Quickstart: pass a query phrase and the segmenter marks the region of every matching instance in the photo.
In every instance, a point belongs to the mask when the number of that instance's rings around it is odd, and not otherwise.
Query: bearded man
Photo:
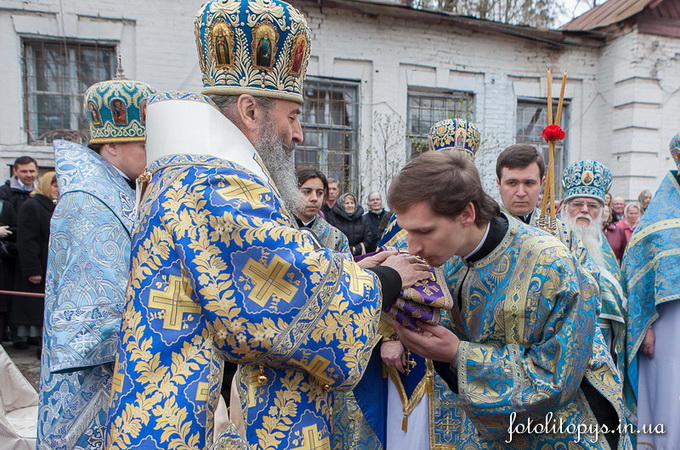
[[[625,330],[625,311],[627,304],[624,281],[615,256],[602,230],[605,194],[611,186],[612,178],[610,170],[602,164],[593,160],[585,160],[573,163],[564,170],[562,180],[565,190],[565,196],[560,211],[560,218],[580,239],[586,249],[591,260],[597,265],[600,275],[599,279],[601,304],[598,321],[599,326],[621,373],[623,373],[623,357]]]
[[[237,384],[246,436],[230,428],[217,439],[215,448],[329,448],[332,391],[350,389],[359,381],[375,343],[382,302],[395,299],[399,290],[431,275],[415,257],[386,252],[374,258],[373,270],[362,270],[348,255],[316,247],[312,237],[296,228],[293,214],[300,199],[292,158],[293,146],[304,139],[299,119],[304,75],[309,57],[309,31],[302,13],[281,0],[212,0],[201,6],[196,19],[196,36],[204,85],[203,95],[180,93],[157,94],[148,101],[147,126],[147,171],[141,180],[148,184],[139,207],[139,221],[132,243],[131,269],[112,390],[107,449],[209,448],[213,445],[212,422],[219,392],[222,359],[241,364]],[[233,65],[219,64],[213,38],[220,33],[232,37]],[[271,66],[256,65],[255,42],[267,32],[273,47]],[[306,50],[300,71],[293,71],[291,63],[299,44]]]

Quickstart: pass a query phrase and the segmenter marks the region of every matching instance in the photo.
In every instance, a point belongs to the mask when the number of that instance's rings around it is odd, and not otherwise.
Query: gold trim
[[[143,136],[139,137],[129,137],[111,138],[113,137],[105,138],[100,138],[90,139],[89,144],[104,144],[108,143],[129,142],[143,142],[147,139]]]
[[[302,94],[298,93],[287,93],[285,92],[251,87],[231,86],[211,86],[203,89],[201,93],[205,95],[237,95],[246,94],[259,97],[264,97],[276,99],[292,101],[301,104],[305,103]]]
[[[406,432],[408,417],[418,405],[426,393],[432,393],[433,389],[433,379],[434,373],[431,359],[425,359],[426,369],[425,374],[414,390],[410,398],[408,398],[404,387],[398,372],[395,368],[383,365],[384,368],[397,389],[402,406],[403,414],[402,429]]]
[[[678,249],[673,249],[664,251],[657,253],[653,259],[642,267],[630,280],[628,284],[629,288],[633,286],[638,283],[643,276],[650,270],[657,265],[659,260],[668,256],[672,256],[680,254],[680,248],[676,248]]]
[[[676,219],[669,219],[656,222],[640,230],[640,232],[634,234],[629,242],[628,247],[629,248],[638,243],[642,239],[655,232],[669,229],[674,228],[680,227],[680,219],[674,218]]]
[[[546,238],[543,236],[534,236],[525,240],[522,244],[521,251],[517,259],[518,264],[516,265],[509,283],[510,290],[506,296],[503,305],[503,312],[506,340],[506,344],[525,344],[524,336],[525,324],[526,319],[525,315],[527,304],[527,295],[528,287],[533,277],[525,276],[520,281],[519,277],[526,274],[527,267],[534,267],[538,259],[542,254],[541,250],[536,248],[536,245]],[[527,253],[531,253],[531,257],[527,258]]]

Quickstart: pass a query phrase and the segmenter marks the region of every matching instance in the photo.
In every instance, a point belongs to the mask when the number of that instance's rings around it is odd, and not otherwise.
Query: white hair
[[[597,266],[602,267],[606,266],[604,254],[601,247],[602,246],[603,232],[602,232],[604,208],[600,208],[598,216],[594,219],[588,214],[584,215],[580,213],[572,217],[567,210],[568,205],[573,199],[563,202],[559,212],[559,218],[579,237],[590,256]],[[576,221],[581,218],[588,220],[588,224],[582,225]]]

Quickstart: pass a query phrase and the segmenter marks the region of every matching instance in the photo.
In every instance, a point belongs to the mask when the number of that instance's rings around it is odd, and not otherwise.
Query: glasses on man
[[[574,201],[569,203],[569,207],[570,206],[576,209],[582,209],[585,204],[587,206],[589,210],[599,210],[601,206],[598,202],[594,202]]]

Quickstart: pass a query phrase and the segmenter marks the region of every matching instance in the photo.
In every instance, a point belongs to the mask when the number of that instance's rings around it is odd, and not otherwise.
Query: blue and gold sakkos
[[[168,143],[148,169],[152,177],[140,208],[140,221],[133,239],[131,275],[123,321],[120,348],[114,377],[108,448],[206,448],[213,444],[213,415],[221,381],[221,359],[240,363],[242,376],[236,381],[240,393],[247,444],[252,448],[273,449],[296,448],[329,448],[332,390],[350,390],[362,376],[377,332],[380,309],[380,286],[374,275],[359,268],[349,256],[323,249],[317,251],[310,236],[295,229],[252,146],[207,99],[194,95],[168,95],[149,102],[148,154],[158,155],[157,142]],[[224,152],[219,156],[181,154],[186,151],[175,137],[180,135],[202,152]],[[156,139],[152,125],[157,111],[167,125]],[[238,435],[222,435],[216,445],[236,445]],[[210,147],[210,141],[232,143]]]

